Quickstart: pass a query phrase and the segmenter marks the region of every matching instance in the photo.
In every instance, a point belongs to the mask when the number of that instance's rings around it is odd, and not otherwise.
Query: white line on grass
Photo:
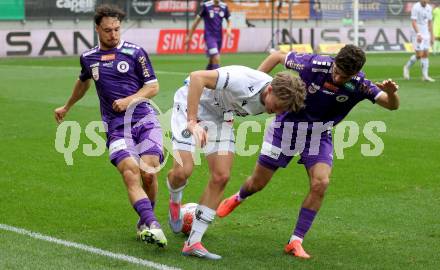
[[[37,239],[69,247],[104,256],[110,257],[110,258],[127,262],[144,266],[147,266],[155,269],[168,270],[179,270],[181,269],[154,262],[134,257],[119,253],[115,253],[97,248],[95,247],[73,242],[68,241],[48,236],[38,233],[0,223],[0,230],[3,230],[13,232],[31,237]]]
[[[0,63],[0,68],[11,68],[30,69],[42,69],[40,70],[48,69],[65,70],[69,70],[80,71],[80,67],[64,66],[42,66],[32,65],[28,66],[24,65],[1,65]],[[186,76],[190,73],[171,71],[155,70],[156,75],[157,74],[165,74],[169,75]]]
[[[4,67],[7,68],[11,68],[16,67],[26,69],[47,69],[66,70],[74,70],[79,72],[80,71],[80,67],[65,66],[36,66],[14,65],[1,65],[0,63],[0,68]],[[171,71],[155,70],[156,75],[157,74],[163,74],[181,76],[188,76],[189,74],[190,73]],[[373,78],[367,77],[367,79],[373,82],[376,82],[385,80],[389,78],[391,76],[383,76],[385,77],[377,78]],[[402,77],[391,77],[394,80],[404,80],[404,78]],[[430,76],[436,80],[440,79],[440,76]],[[419,78],[414,78],[413,81],[417,81],[418,79],[421,83],[422,82],[421,77]]]

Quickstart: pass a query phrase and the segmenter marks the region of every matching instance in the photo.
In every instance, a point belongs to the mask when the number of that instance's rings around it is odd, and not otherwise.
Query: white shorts
[[[429,50],[430,46],[430,34],[421,36],[424,37],[420,43],[417,42],[417,36],[416,34],[412,34],[411,39],[412,37],[412,42],[414,50],[417,51],[425,51]]]
[[[206,156],[216,152],[235,152],[235,139],[232,118],[232,114],[226,113],[219,107],[202,100],[199,105],[198,110],[198,120],[200,120],[199,124],[207,130],[208,134],[208,142],[202,149],[202,151]],[[186,85],[178,89],[174,97],[174,102],[171,120],[172,142],[174,152],[175,151],[180,150],[184,151],[195,152],[196,146],[194,138],[191,133],[187,130],[187,96],[188,90]]]

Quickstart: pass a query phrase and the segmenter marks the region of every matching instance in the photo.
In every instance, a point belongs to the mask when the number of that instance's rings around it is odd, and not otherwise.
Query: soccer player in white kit
[[[412,39],[413,47],[415,51],[415,55],[412,55],[407,63],[404,65],[403,72],[404,79],[410,80],[410,69],[420,58],[422,70],[422,81],[434,82],[435,80],[428,75],[429,63],[428,57],[430,45],[432,47],[434,40],[432,22],[432,7],[428,4],[429,0],[422,0],[413,5],[411,12],[412,28]]]
[[[243,66],[227,66],[212,70],[203,70],[192,72],[186,81],[184,86],[178,89],[174,97],[174,104],[171,120],[174,157],[173,167],[168,173],[167,183],[170,192],[169,221],[171,228],[175,233],[180,233],[182,226],[182,218],[180,209],[183,192],[194,166],[193,156],[196,146],[201,146],[206,158],[209,169],[209,181],[202,195],[196,210],[191,232],[183,247],[182,254],[186,256],[193,256],[209,259],[221,259],[219,255],[208,252],[201,243],[202,237],[209,225],[214,219],[217,208],[223,196],[225,187],[229,179],[233,161],[234,151],[233,115],[241,116],[256,115],[266,112],[278,114],[287,111],[297,112],[303,107],[306,94],[305,84],[298,78],[287,72],[277,73],[274,78],[262,72]]]

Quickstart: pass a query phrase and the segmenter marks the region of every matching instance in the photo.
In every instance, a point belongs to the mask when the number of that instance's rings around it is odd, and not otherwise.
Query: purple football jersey
[[[147,53],[140,47],[134,44],[121,40],[120,44],[115,48],[104,51],[96,47],[82,54],[80,58],[81,69],[82,68],[79,78],[82,82],[90,79],[94,80],[98,96],[100,101],[100,105],[102,120],[107,123],[109,130],[112,130],[124,124],[124,118],[125,112],[117,112],[113,110],[112,105],[115,100],[135,94],[141,88],[146,84],[156,82],[157,80]],[[138,104],[132,116],[131,123],[137,122],[146,116],[155,114],[154,110],[146,102]],[[151,119],[155,120],[156,116]]]
[[[287,113],[280,115],[281,119],[276,118],[279,120],[301,122],[327,122],[332,121],[334,126],[342,120],[356,104],[362,100],[367,99],[374,103],[376,98],[380,95],[381,91],[375,84],[365,78],[365,74],[361,71],[349,81],[341,86],[335,85],[332,80],[331,72],[333,67],[334,59],[329,56],[323,56],[315,54],[303,54],[292,52],[287,55],[285,63],[285,67],[298,72],[300,77],[305,83],[308,91],[305,103],[305,108],[298,113]]]
[[[205,39],[208,37],[213,37],[217,39],[221,40],[222,36],[222,23],[224,18],[229,20],[230,13],[226,4],[220,1],[218,6],[214,4],[214,1],[208,1],[202,4],[202,8],[199,14],[199,16],[203,18],[204,22],[204,28]]]

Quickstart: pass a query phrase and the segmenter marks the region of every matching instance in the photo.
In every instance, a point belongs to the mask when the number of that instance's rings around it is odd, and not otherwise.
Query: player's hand
[[[198,121],[193,120],[189,120],[187,123],[187,128],[194,137],[196,141],[196,144],[200,146],[200,147],[204,147],[206,145],[208,137],[207,131],[196,122]]]
[[[54,114],[56,122],[59,124],[63,121],[66,114],[67,114],[68,110],[65,105],[61,107],[57,108],[54,110]]]
[[[382,90],[388,94],[390,94],[394,93],[399,89],[399,85],[391,79],[387,79],[389,80],[385,80],[381,83],[379,82],[375,84]]]
[[[112,107],[114,111],[118,112],[122,112],[126,110],[129,104],[129,100],[125,98],[121,98],[123,99],[118,99],[113,102]]]
[[[232,30],[228,28],[226,31],[227,36],[230,38],[232,38],[233,37],[232,32]]]

